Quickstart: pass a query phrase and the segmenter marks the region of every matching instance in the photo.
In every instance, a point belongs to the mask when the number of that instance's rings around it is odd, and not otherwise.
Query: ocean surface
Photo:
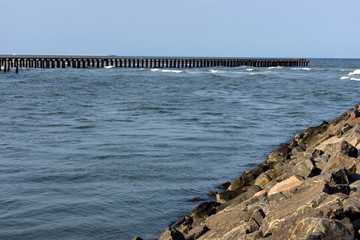
[[[172,69],[20,69],[20,74],[0,72],[0,239],[34,239],[38,240],[59,239],[116,239],[125,240],[137,236],[147,239],[155,239],[163,229],[181,216],[190,212],[198,203],[189,202],[190,198],[199,197],[210,201],[206,194],[222,182],[235,179],[244,171],[264,161],[267,155],[280,144],[308,127],[320,124],[322,120],[330,120],[360,102],[360,59],[312,59],[308,67],[292,67],[256,68],[252,67]]]

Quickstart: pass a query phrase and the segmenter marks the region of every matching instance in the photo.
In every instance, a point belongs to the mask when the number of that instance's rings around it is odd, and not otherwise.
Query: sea
[[[360,102],[360,59],[311,59],[308,67],[280,67],[258,68],[250,66],[171,69],[142,68],[80,69],[20,69],[19,74],[0,72],[0,239],[9,240],[64,240],[113,239],[126,240],[136,236],[151,240],[158,237],[159,233],[180,217],[191,212],[200,202],[189,201],[196,197],[206,201],[215,200],[206,195],[222,182],[235,180],[243,171],[263,162],[269,153],[296,134],[320,123],[324,120],[328,121]]]

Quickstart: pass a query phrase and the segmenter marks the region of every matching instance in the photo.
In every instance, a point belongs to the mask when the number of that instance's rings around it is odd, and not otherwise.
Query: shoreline
[[[242,239],[250,240],[263,239],[359,239],[360,233],[360,103],[354,109],[350,109],[329,122],[323,121],[319,126],[309,127],[306,131],[297,134],[289,141],[273,151],[264,162],[252,169],[244,171],[234,182],[226,182],[218,186],[224,190],[219,193],[214,191],[210,193],[217,200],[204,202],[194,208],[190,214],[181,217],[166,229],[160,233],[159,240],[191,240],[195,239],[206,240],[221,239],[225,240]],[[140,236],[132,239],[141,240]]]

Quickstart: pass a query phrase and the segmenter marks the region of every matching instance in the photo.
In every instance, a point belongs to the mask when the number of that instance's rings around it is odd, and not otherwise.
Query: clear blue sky
[[[0,53],[80,54],[109,54],[135,56],[187,56],[242,57],[329,57],[360,58],[360,0],[304,0],[300,1],[290,0],[256,0],[250,1],[234,0],[84,0],[0,0]]]

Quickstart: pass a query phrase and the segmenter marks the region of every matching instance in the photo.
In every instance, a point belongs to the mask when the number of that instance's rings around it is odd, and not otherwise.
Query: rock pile
[[[274,240],[283,239],[335,239],[339,240],[360,239],[360,134],[360,103],[356,106],[330,122],[324,122],[316,127],[311,127],[271,153],[265,161],[251,170],[246,171],[232,183],[227,182],[221,186],[225,189],[220,193],[216,193],[216,201],[203,202],[188,215],[184,216],[160,234],[159,240],[191,240],[195,239],[206,240],[228,240],[241,239],[245,240],[262,239]]]

